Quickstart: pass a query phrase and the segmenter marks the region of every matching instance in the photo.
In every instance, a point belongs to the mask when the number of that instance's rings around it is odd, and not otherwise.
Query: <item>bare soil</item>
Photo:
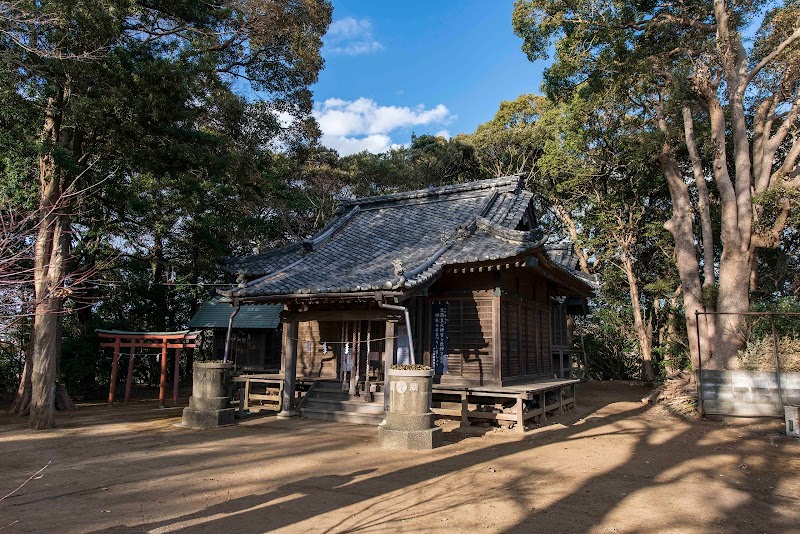
[[[0,532],[100,533],[235,532],[646,532],[800,532],[800,442],[784,437],[780,420],[690,420],[677,417],[658,405],[642,404],[649,391],[627,383],[591,383],[580,386],[577,409],[523,434],[492,430],[476,436],[457,432],[454,423],[445,424],[445,446],[428,452],[383,451],[378,445],[376,428],[301,419],[281,420],[265,414],[226,428],[198,432],[179,427],[180,408],[159,410],[151,400],[113,407],[84,405],[72,413],[59,413],[59,429],[30,432],[24,422],[0,414],[0,499],[46,465],[46,469],[0,503]]]

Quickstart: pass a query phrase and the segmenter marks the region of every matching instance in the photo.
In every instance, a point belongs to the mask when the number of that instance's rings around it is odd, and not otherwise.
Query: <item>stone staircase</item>
[[[341,382],[336,381],[318,380],[305,397],[300,407],[301,416],[313,419],[327,420],[369,425],[378,425],[384,418],[384,404],[383,391],[377,391],[373,393],[373,400],[369,402],[364,401],[363,390],[360,396],[350,396],[347,391],[342,391]],[[382,389],[382,384],[372,383],[373,388]]]

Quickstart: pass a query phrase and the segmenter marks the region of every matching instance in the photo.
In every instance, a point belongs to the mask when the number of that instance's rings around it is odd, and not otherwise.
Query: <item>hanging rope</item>
[[[365,367],[366,371],[365,384],[364,391],[364,395],[363,399],[368,402],[372,402],[373,398],[370,386],[370,358],[371,332],[372,322],[368,320],[367,325],[366,350],[366,363]]]
[[[351,360],[351,369],[349,393],[352,397],[358,395],[357,386],[360,363],[360,357],[361,349],[360,351],[361,337],[361,324],[359,320],[354,327],[353,356]]]
[[[323,343],[328,345],[329,347],[333,345],[348,345],[352,342],[348,341],[324,341]],[[396,336],[392,336],[388,337],[378,338],[373,338],[371,342],[376,342],[383,341],[391,339],[395,340],[399,338]],[[294,341],[303,341],[299,338],[294,338]]]
[[[348,331],[349,324],[346,322],[342,322],[342,349],[340,352],[340,370],[342,386],[343,391],[347,389],[346,379],[347,373],[347,362],[349,351],[349,346],[346,342],[349,336],[349,329]]]

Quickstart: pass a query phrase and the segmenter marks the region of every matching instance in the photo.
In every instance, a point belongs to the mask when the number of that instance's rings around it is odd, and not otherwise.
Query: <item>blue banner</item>
[[[448,303],[432,303],[432,337],[431,364],[436,374],[442,375],[447,373],[448,348]]]

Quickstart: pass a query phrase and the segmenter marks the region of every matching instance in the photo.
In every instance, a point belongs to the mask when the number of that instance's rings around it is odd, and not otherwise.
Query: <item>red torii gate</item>
[[[136,348],[155,348],[161,350],[159,404],[161,408],[165,407],[167,370],[167,349],[175,349],[173,392],[173,403],[178,403],[179,376],[181,349],[196,349],[196,339],[200,332],[192,332],[188,330],[172,332],[135,332],[97,329],[96,331],[101,338],[110,340],[101,342],[100,347],[112,347],[114,351],[108,400],[108,404],[112,405],[114,400],[119,360],[122,348],[130,348],[125,395],[125,402],[129,401],[131,393],[135,352]]]

